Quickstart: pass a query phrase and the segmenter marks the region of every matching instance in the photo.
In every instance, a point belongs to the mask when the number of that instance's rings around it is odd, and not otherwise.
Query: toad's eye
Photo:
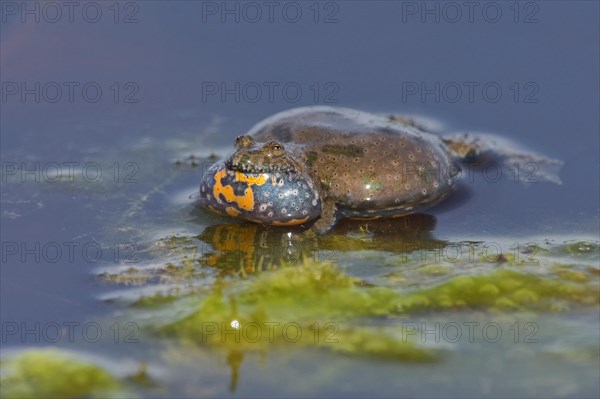
[[[272,142],[271,144],[270,142],[268,147],[270,152],[272,156],[278,157],[283,155],[285,152],[285,150],[283,146],[276,142]]]
[[[269,156],[278,157],[283,156],[281,155],[285,154],[285,149],[282,145],[275,141],[274,141],[267,143],[264,148],[269,151]]]

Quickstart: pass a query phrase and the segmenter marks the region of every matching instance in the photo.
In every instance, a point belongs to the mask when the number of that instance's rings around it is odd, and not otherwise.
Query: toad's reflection
[[[212,246],[212,251],[204,251],[202,262],[207,265],[219,268],[223,274],[240,274],[253,273],[270,270],[277,267],[283,263],[294,264],[300,262],[304,256],[309,256],[317,249],[314,235],[307,234],[300,229],[280,228],[267,227],[255,224],[227,224],[209,226],[197,238]]]
[[[312,231],[299,228],[268,227],[256,224],[225,224],[209,226],[197,238],[209,245],[211,249],[204,252],[202,263],[220,269],[222,275],[257,273],[274,269],[283,264],[296,264],[305,259],[325,260],[327,252],[344,251],[374,250],[401,253],[439,248],[446,243],[435,239],[431,235],[437,221],[434,216],[422,214],[413,214],[400,218],[383,220],[363,221],[343,220],[337,225],[335,230],[325,235],[316,235]]]

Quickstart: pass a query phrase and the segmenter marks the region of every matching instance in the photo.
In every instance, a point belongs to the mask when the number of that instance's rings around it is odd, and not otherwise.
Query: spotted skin
[[[216,212],[238,217],[264,224],[277,225],[295,225],[305,223],[319,216],[323,207],[319,193],[315,190],[311,179],[304,173],[300,172],[244,173],[230,169],[222,161],[213,165],[206,173],[201,183],[200,190],[200,203]]]
[[[201,184],[201,195],[204,205],[220,212],[270,225],[303,223],[321,217],[316,225],[321,232],[332,227],[340,216],[355,218],[371,218],[392,217],[412,213],[434,205],[448,196],[455,187],[455,178],[459,170],[452,152],[441,138],[424,130],[402,118],[380,116],[344,108],[324,107],[305,107],[279,113],[259,123],[246,134],[237,138],[234,152],[207,172]]]

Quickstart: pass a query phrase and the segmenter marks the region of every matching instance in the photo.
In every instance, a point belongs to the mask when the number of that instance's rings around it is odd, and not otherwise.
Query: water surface
[[[107,3],[99,3],[103,17],[95,24],[75,13],[74,21],[24,20],[3,8],[1,51],[2,256],[1,279],[2,358],[32,347],[57,347],[98,363],[122,379],[147,363],[152,384],[130,384],[126,390],[143,396],[218,397],[238,396],[387,397],[403,396],[586,397],[598,395],[598,279],[599,192],[598,5],[591,2],[533,2],[515,17],[513,2],[498,2],[503,17],[493,24],[476,11],[471,23],[466,14],[456,23],[412,13],[414,2],[322,2],[315,22],[315,2],[297,2],[303,16],[294,24],[276,12],[272,23],[264,10],[258,23],[213,14],[205,2],[152,2],[121,3],[118,19]],[[330,236],[316,237],[300,230],[268,229],[205,213],[195,206],[194,198],[202,172],[212,161],[210,155],[224,156],[234,138],[265,117],[291,107],[324,104],[344,106],[380,113],[398,113],[423,118],[437,133],[486,132],[509,138],[541,154],[564,161],[560,184],[515,182],[509,170],[497,181],[475,171],[452,199],[424,214],[384,223],[343,222]],[[339,278],[356,278],[352,290],[323,285],[341,295],[371,295],[373,288],[402,296],[431,290],[465,276],[484,278],[504,269],[536,277],[540,284],[567,282],[566,297],[534,296],[511,307],[451,297],[448,307],[431,303],[418,311],[398,311],[374,305],[359,313],[357,304],[342,313],[331,298],[320,306],[263,298],[266,313],[272,320],[338,326],[341,344],[322,345],[282,342],[251,347],[191,338],[184,328],[163,331],[160,327],[189,318],[220,285],[230,298],[247,298],[255,283],[275,294],[286,267],[302,268],[307,260],[338,266]],[[416,352],[434,353],[427,362],[404,355],[387,357],[378,345],[389,338],[389,352],[405,350],[399,334],[416,324]],[[103,94],[96,103],[78,89],[52,103],[51,82],[99,85]],[[503,333],[496,343],[479,329],[470,341],[467,323],[498,324]],[[213,316],[228,318],[231,305],[246,316],[259,312],[249,302],[227,305]],[[454,343],[449,335],[422,333],[438,326],[449,334],[456,323],[464,335]],[[103,334],[97,343],[80,329],[91,322],[98,323]],[[15,87],[35,88],[40,82],[40,94],[7,94]],[[492,100],[480,87],[500,87],[503,95]],[[309,271],[296,277],[307,291],[314,276]],[[240,94],[207,94],[222,84]],[[279,89],[285,86],[303,90],[297,98]],[[65,324],[76,327],[74,340],[67,339]],[[55,324],[64,329],[59,339],[53,340]],[[303,300],[323,300],[321,291]],[[263,90],[260,100],[252,96],[256,86]],[[525,335],[534,331],[534,341],[524,343]],[[458,99],[452,90],[458,86],[464,90]],[[472,100],[465,90],[476,87]],[[581,288],[586,295],[568,294]],[[275,87],[271,100],[266,87]]]

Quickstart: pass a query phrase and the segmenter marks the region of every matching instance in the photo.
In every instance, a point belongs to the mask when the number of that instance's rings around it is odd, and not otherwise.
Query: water
[[[560,249],[564,242],[597,243],[599,230],[598,4],[587,2],[500,2],[475,9],[471,23],[465,7],[458,22],[444,3],[426,3],[439,9],[439,24],[430,13],[421,21],[422,2],[300,2],[274,11],[272,23],[263,7],[259,21],[252,23],[252,10],[232,1],[227,7],[240,7],[239,24],[232,13],[221,19],[222,2],[155,2],[97,3],[103,15],[93,24],[76,9],[71,23],[64,5],[62,17],[52,24],[53,12],[40,4],[40,23],[30,13],[22,23],[19,3],[2,2],[1,47],[2,262],[1,275],[2,356],[35,346],[57,346],[86,358],[98,357],[119,376],[133,373],[145,361],[158,388],[131,387],[143,396],[382,396],[598,396],[598,304],[568,303],[570,310],[555,312],[525,307],[525,313],[484,309],[433,311],[408,315],[365,316],[361,321],[339,318],[332,321],[399,331],[401,321],[437,323],[496,322],[503,327],[504,339],[492,344],[481,335],[454,344],[425,337],[440,358],[429,364],[366,355],[362,349],[350,354],[320,347],[278,346],[239,352],[226,345],[185,345],[176,335],[158,336],[148,327],[194,308],[178,302],[163,309],[131,307],[130,303],[149,293],[196,289],[200,299],[223,279],[239,290],[248,281],[259,279],[284,260],[297,262],[301,251],[319,261],[337,261],[344,273],[361,279],[363,286],[383,286],[399,292],[430,288],[461,275],[483,275],[503,266],[496,261],[478,262],[467,255],[488,243],[504,253],[528,254],[542,263],[523,270],[549,279],[557,277],[551,268],[567,264],[597,284],[598,250],[583,258]],[[373,112],[422,116],[438,133],[485,132],[512,139],[541,154],[564,161],[560,185],[515,183],[509,170],[498,181],[477,171],[454,197],[424,215],[382,224],[346,223],[328,237],[312,237],[303,232],[261,228],[210,215],[194,206],[193,196],[210,154],[225,155],[234,138],[265,117],[291,107],[320,104],[345,106]],[[514,323],[538,325],[537,343],[514,343],[510,326]],[[123,273],[129,266],[146,271],[137,285],[117,284],[105,275]],[[163,271],[167,262],[179,265],[192,254],[184,248],[195,248],[193,269],[183,276]],[[53,343],[52,326],[78,323],[72,343],[64,333]],[[95,343],[80,330],[89,322],[98,322],[104,337]],[[532,242],[549,251],[531,255],[526,249]],[[459,267],[446,261],[461,247]],[[159,247],[173,235],[183,237],[182,241]],[[446,269],[424,272],[422,267],[433,264]],[[493,24],[493,11],[498,7],[503,15]],[[297,6],[303,14],[295,24],[293,10]],[[130,331],[139,342],[123,342]],[[446,255],[441,267],[434,253]],[[23,94],[22,82],[34,93]],[[57,84],[62,96],[54,102]]]

